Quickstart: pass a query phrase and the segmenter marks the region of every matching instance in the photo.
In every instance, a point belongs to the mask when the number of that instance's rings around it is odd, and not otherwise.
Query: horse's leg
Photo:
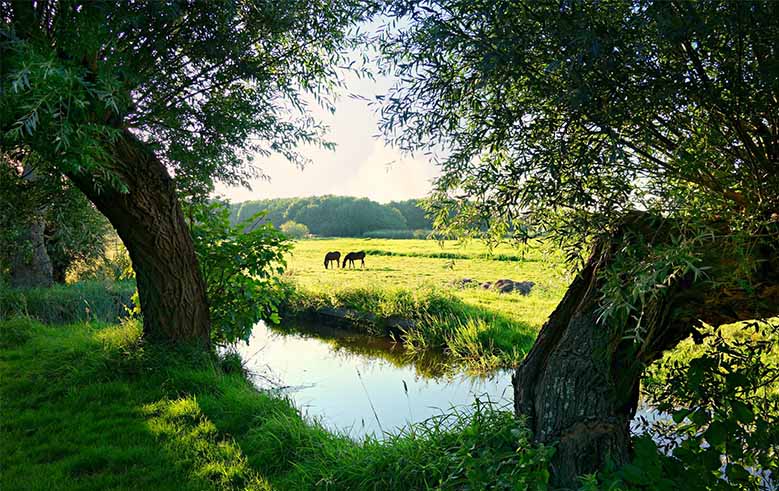
[[[361,267],[364,268],[365,266],[364,258],[362,259],[361,260]]]

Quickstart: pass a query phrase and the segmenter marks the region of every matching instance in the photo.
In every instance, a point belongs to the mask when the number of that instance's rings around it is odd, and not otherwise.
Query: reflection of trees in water
[[[278,335],[294,334],[306,338],[315,338],[326,343],[332,347],[334,355],[346,358],[358,357],[385,361],[396,367],[402,368],[412,366],[417,377],[438,379],[455,375],[458,371],[448,360],[446,355],[440,352],[430,351],[416,352],[412,353],[407,350],[399,343],[387,338],[371,336],[350,331],[317,324],[297,322],[297,323],[271,327],[271,333]]]

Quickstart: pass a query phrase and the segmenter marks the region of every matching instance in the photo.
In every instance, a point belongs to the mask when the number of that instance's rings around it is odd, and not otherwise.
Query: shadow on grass
[[[130,327],[96,329],[84,324],[51,328],[24,318],[0,322],[0,390],[2,425],[0,432],[0,488],[5,490],[70,489],[98,490],[111,489],[195,490],[216,489],[270,489],[247,464],[238,447],[228,439],[219,436],[214,425],[198,412],[196,398],[178,398],[177,393],[187,382],[207,382],[208,372],[186,368],[179,353],[164,357],[159,349],[138,344],[139,329]],[[170,361],[174,369],[160,369]],[[213,388],[213,384],[206,383],[200,387]]]

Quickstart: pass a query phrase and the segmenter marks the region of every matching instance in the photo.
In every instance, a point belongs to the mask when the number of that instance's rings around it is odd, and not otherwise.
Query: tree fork
[[[127,192],[120,192],[107,185],[100,186],[91,178],[82,174],[69,174],[71,180],[111,222],[128,250],[134,268],[143,315],[144,336],[150,339],[172,342],[193,342],[207,347],[210,337],[210,320],[205,285],[199,269],[191,237],[178,201],[174,183],[164,166],[149,148],[126,130],[112,149],[115,162],[114,170],[127,188]]]

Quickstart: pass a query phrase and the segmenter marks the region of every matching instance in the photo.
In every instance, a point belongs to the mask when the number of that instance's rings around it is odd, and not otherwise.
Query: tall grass
[[[25,318],[0,321],[0,413],[0,489],[32,489],[153,489],[157,490],[250,489],[258,490],[353,489],[407,490],[412,489],[545,489],[549,449],[529,444],[529,435],[521,421],[487,403],[438,417],[381,440],[369,439],[359,442],[326,431],[316,423],[304,419],[288,401],[256,390],[240,371],[225,371],[219,358],[184,347],[175,350],[141,341],[138,322],[109,326],[92,323],[47,326]]]
[[[13,289],[0,283],[0,318],[8,318],[19,315],[31,317],[45,323],[66,323],[92,321],[113,322],[126,315],[126,307],[132,305],[131,298],[135,289],[134,281],[83,281],[66,285],[55,285],[49,288]]]
[[[357,324],[358,328],[369,334],[388,336],[402,342],[408,353],[420,355],[429,350],[443,351],[451,357],[453,361],[464,364],[470,369],[477,371],[487,371],[502,367],[515,367],[535,340],[536,328],[528,324],[493,311],[463,302],[460,298],[445,290],[427,287],[412,291],[404,288],[375,286],[348,288],[333,290],[311,290],[298,287],[283,306],[288,317],[297,317],[326,308],[349,309],[373,314],[377,317],[374,323]],[[413,324],[403,328],[399,333],[387,327],[388,321],[394,318],[401,318],[411,320]]]

